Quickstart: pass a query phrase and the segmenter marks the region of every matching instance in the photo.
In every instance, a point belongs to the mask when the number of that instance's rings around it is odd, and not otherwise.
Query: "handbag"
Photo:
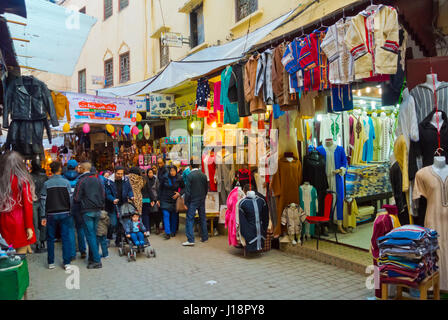
[[[185,205],[184,198],[180,196],[180,197],[177,198],[176,203],[176,211],[179,212],[186,212],[188,209],[189,208]]]

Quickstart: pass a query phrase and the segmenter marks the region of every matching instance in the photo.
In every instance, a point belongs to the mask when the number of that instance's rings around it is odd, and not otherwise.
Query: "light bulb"
[[[193,121],[190,125],[191,129],[194,129],[195,128],[195,124]]]
[[[317,121],[321,122],[322,120],[322,116],[323,115],[319,114],[317,116]]]
[[[212,128],[216,128],[217,127],[217,123],[215,122],[212,123]]]
[[[371,92],[371,88],[369,87],[367,87],[366,90],[367,93],[370,93]]]
[[[361,90],[358,90],[357,95],[359,98],[361,95]]]
[[[382,95],[382,88],[379,88],[379,95]]]

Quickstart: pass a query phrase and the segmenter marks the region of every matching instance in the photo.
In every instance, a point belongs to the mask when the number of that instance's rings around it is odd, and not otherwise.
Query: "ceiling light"
[[[366,90],[367,93],[370,93],[371,92],[371,88],[369,87],[367,87]]]

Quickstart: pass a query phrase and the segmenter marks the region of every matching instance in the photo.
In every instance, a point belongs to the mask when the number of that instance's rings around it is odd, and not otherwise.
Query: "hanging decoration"
[[[139,133],[139,128],[135,126],[132,128],[132,134],[134,135],[138,135]]]
[[[150,138],[150,128],[148,124],[145,124],[144,129],[144,136],[146,140],[149,140]]]
[[[124,134],[129,134],[131,131],[130,127],[126,125],[127,126],[124,126],[123,130]]]
[[[90,132],[90,126],[87,122],[86,124],[84,124],[83,128],[83,132],[87,134],[88,133]]]
[[[141,114],[137,112],[136,119],[137,123],[138,122],[142,121],[142,117]]]
[[[70,131],[70,127],[69,123],[65,123],[63,127],[63,132],[67,133],[68,132]]]
[[[107,124],[106,127],[106,129],[109,134],[113,134],[115,131],[115,129],[113,125]]]
[[[140,123],[137,127],[139,131],[138,135],[137,136],[137,137],[140,141],[143,137],[143,128],[141,124]]]

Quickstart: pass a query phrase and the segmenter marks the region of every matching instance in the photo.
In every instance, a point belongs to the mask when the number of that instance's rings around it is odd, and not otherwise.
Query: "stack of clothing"
[[[381,283],[395,283],[404,284],[413,287],[417,287],[421,281],[431,275],[438,270],[437,264],[438,260],[437,249],[439,248],[438,241],[438,234],[435,230],[414,225],[405,225],[394,229],[384,236],[377,239],[380,255],[378,262],[380,273]]]
[[[385,193],[392,192],[392,187],[389,178],[389,172],[390,164],[384,163],[371,165],[364,165],[350,166],[346,174],[346,192],[348,197],[362,197]]]

